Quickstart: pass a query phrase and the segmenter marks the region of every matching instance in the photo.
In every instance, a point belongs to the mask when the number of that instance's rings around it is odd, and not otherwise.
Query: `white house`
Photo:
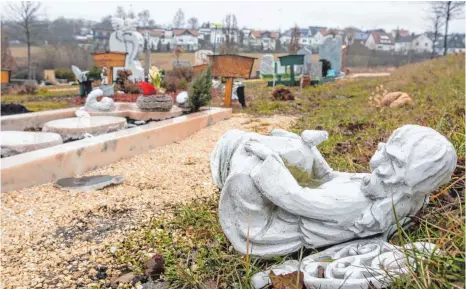
[[[244,36],[243,45],[248,46],[254,49],[260,49],[263,51],[274,51],[276,48],[276,44],[278,40],[278,34],[275,32],[266,31],[252,30],[247,34],[248,31],[243,30]]]
[[[369,36],[365,44],[365,46],[372,50],[387,51],[391,51],[395,49],[395,42],[392,36],[384,32],[378,31],[373,31]]]
[[[432,52],[433,48],[433,41],[425,34],[420,34],[422,35],[415,36],[413,40],[412,46],[412,50],[415,52],[420,53],[428,52],[428,53]]]
[[[197,30],[179,29],[173,29],[173,44],[176,46],[181,46],[183,47],[185,51],[193,51],[198,50],[199,45],[198,38],[200,34]]]
[[[399,53],[407,54],[408,52],[412,50],[413,41],[413,37],[409,35],[407,36],[399,36],[399,37],[395,42],[395,48],[394,50]]]

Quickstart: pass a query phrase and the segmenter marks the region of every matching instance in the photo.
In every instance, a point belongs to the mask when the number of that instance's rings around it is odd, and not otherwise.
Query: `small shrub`
[[[102,69],[97,67],[92,67],[89,72],[88,75],[88,79],[92,79],[96,80],[97,79],[101,79],[101,75],[100,74],[102,73]]]
[[[189,83],[185,80],[183,80],[185,79],[181,80],[178,88],[181,90],[187,90],[189,87]]]
[[[38,85],[36,81],[34,80],[27,80],[24,85],[25,93],[28,94],[36,94],[38,90]]]
[[[6,94],[11,95],[17,95],[26,94],[26,91],[24,85],[18,85],[12,84],[14,85],[9,85]]]
[[[290,100],[294,100],[294,96],[290,90],[290,89],[287,88],[283,86],[277,86],[272,93],[273,96],[275,100],[286,101]]]
[[[141,89],[139,85],[135,83],[130,83],[126,82],[124,86],[124,92],[130,94],[139,94],[141,93]]]
[[[173,77],[177,78],[181,81],[182,80],[186,80],[187,82],[191,82],[193,77],[193,72],[191,68],[185,67],[175,67],[174,69],[170,71],[167,75],[169,77]]]
[[[212,98],[211,92],[212,86],[212,79],[211,72],[210,68],[201,72],[199,77],[194,80],[190,89],[189,94],[189,104],[192,110],[195,112],[199,111],[200,107],[209,104]]]
[[[71,69],[67,68],[59,68],[55,69],[55,75],[57,79],[65,79],[70,82],[75,80],[75,76]]]
[[[172,76],[167,76],[166,79],[167,92],[176,92],[180,85],[181,81],[178,77]]]

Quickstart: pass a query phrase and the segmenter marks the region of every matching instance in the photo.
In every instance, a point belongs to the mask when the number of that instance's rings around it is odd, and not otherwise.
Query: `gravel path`
[[[194,198],[215,194],[219,191],[211,184],[209,157],[217,140],[227,131],[234,128],[242,129],[267,134],[273,128],[287,128],[294,122],[293,118],[282,116],[275,116],[271,118],[255,118],[239,113],[232,118],[202,130],[180,142],[171,144],[90,172],[86,175],[108,174],[113,175],[123,175],[126,179],[123,184],[90,193],[77,193],[61,191],[48,184],[3,194],[1,210],[2,265],[0,288],[73,288],[92,284],[95,280],[96,271],[95,267],[105,263],[109,255],[108,248],[121,241],[125,236],[147,224],[156,214],[170,204],[188,202]],[[107,283],[121,274],[121,268],[108,268]]]

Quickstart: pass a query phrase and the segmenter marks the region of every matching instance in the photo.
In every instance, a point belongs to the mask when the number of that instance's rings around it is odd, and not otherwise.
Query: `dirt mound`
[[[10,104],[6,104],[2,103],[1,106],[0,116],[1,115],[11,115],[25,113],[32,112],[25,107],[23,105],[11,103]]]

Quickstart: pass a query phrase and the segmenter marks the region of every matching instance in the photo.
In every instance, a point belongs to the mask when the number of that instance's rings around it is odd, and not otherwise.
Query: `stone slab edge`
[[[154,122],[144,125],[95,137],[38,150],[2,159],[1,166],[1,192],[7,192],[46,183],[53,182],[61,178],[77,176],[102,166],[110,164],[126,158],[146,152],[155,148],[181,140],[204,128],[231,117],[233,111],[229,108],[211,108],[200,112],[182,116],[158,122]]]

